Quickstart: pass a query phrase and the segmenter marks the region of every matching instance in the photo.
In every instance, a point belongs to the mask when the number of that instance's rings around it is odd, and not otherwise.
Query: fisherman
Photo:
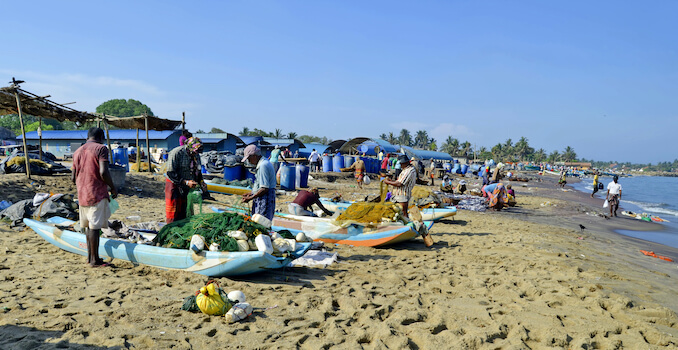
[[[318,172],[319,170],[319,164],[320,156],[318,152],[317,152],[314,148],[308,158],[309,162],[310,162],[311,172]]]
[[[321,202],[320,202],[318,189],[314,187],[309,191],[304,190],[300,190],[295,199],[288,205],[288,209],[289,213],[293,215],[304,216],[308,216],[317,217],[310,209],[313,204],[317,205],[326,215],[331,216],[333,213],[325,208]]]
[[[109,171],[109,155],[108,148],[103,144],[104,132],[101,128],[94,127],[89,129],[87,142],[76,150],[73,156],[73,163],[72,180],[76,185],[78,197],[80,218],[80,224],[86,236],[88,255],[88,262],[92,267],[107,266],[98,255],[99,239],[101,228],[107,228],[111,213],[109,205],[109,187],[110,189],[110,198],[116,198],[118,194]]]
[[[191,189],[198,187],[203,183],[200,168],[200,163],[198,154],[202,151],[203,146],[201,140],[196,137],[189,137],[184,145],[179,146],[170,151],[166,165],[165,182],[165,198],[166,222],[169,223],[186,218],[187,214],[188,195]]]
[[[591,195],[591,198],[593,198],[595,193],[598,192],[599,188],[599,173],[597,169],[594,174],[593,183],[593,191]]]
[[[609,203],[610,213],[610,217],[617,217],[617,212],[622,195],[622,186],[618,182],[618,175],[613,175],[613,182],[610,182],[607,187],[607,195],[606,199],[607,199]]]
[[[260,149],[255,145],[251,144],[245,148],[242,162],[248,162],[252,164],[256,164],[256,173],[252,191],[243,195],[242,197],[244,204],[253,200],[252,209],[252,214],[259,214],[273,221],[275,211],[276,193],[275,195],[276,186],[276,177],[273,165],[266,159],[262,157]]]
[[[388,185],[394,186],[392,201],[401,204],[403,215],[408,218],[408,205],[412,195],[412,190],[416,181],[416,170],[411,166],[409,158],[404,153],[398,157],[398,161],[401,167],[401,170],[396,181],[389,179],[384,179],[384,183]]]
[[[274,169],[274,173],[277,173],[278,170],[280,165],[280,160],[285,161],[287,161],[286,160],[283,155],[279,145],[276,145],[274,149],[271,151],[269,159],[270,163],[273,165]]]
[[[354,170],[354,176],[357,182],[360,189],[362,189],[362,186],[365,174],[366,169],[364,161],[360,158],[356,156],[357,160],[347,169],[351,170],[350,169]],[[364,152],[363,155],[364,157]]]

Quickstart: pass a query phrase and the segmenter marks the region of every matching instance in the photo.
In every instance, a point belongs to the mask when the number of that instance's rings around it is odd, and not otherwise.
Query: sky
[[[496,144],[526,137],[533,148],[561,152],[570,145],[580,158],[639,163],[653,163],[678,159],[678,149],[672,141],[678,129],[678,1],[293,1],[39,1],[4,3],[4,51],[0,59],[0,78],[7,82],[13,77],[26,81],[21,87],[61,103],[78,102],[70,107],[91,112],[108,99],[133,98],[149,106],[157,116],[178,120],[185,111],[189,130],[220,128],[237,135],[244,127],[346,139],[357,137],[378,137],[381,133],[424,130],[440,144],[449,136],[489,149]]]

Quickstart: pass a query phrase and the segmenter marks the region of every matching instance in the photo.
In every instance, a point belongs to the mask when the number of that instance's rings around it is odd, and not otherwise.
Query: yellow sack
[[[209,315],[220,316],[226,314],[231,307],[231,304],[223,299],[219,292],[219,288],[216,282],[212,282],[201,288],[199,293],[196,297],[196,303],[202,312]]]

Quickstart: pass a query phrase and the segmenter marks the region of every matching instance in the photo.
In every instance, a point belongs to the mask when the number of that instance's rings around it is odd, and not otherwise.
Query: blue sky
[[[190,130],[218,127],[235,134],[245,127],[347,139],[359,136],[376,137],[382,133],[424,129],[441,144],[448,135],[488,148],[509,138],[528,137],[531,146],[550,152],[572,146],[580,158],[654,163],[678,158],[673,140],[678,129],[678,1],[627,2],[609,1],[309,1],[123,1],[11,2],[4,4],[4,27],[13,34],[4,36],[4,52],[0,60],[0,77],[25,79],[24,89],[41,94],[51,94],[56,102],[77,101],[76,109],[92,111],[102,102],[116,98],[133,98],[144,102],[159,116],[177,120],[185,110]]]

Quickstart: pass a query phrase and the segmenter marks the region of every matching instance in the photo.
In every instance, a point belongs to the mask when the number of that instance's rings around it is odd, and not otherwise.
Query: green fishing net
[[[190,245],[191,237],[195,234],[202,236],[208,246],[214,243],[219,244],[221,251],[238,251],[238,245],[236,240],[226,235],[230,231],[243,231],[248,237],[251,240],[259,234],[269,232],[265,227],[249,220],[249,217],[244,216],[234,213],[223,212],[225,213],[217,213],[197,214],[185,219],[173,222],[164,226],[159,232],[154,241],[164,247],[171,248],[188,249]]]

